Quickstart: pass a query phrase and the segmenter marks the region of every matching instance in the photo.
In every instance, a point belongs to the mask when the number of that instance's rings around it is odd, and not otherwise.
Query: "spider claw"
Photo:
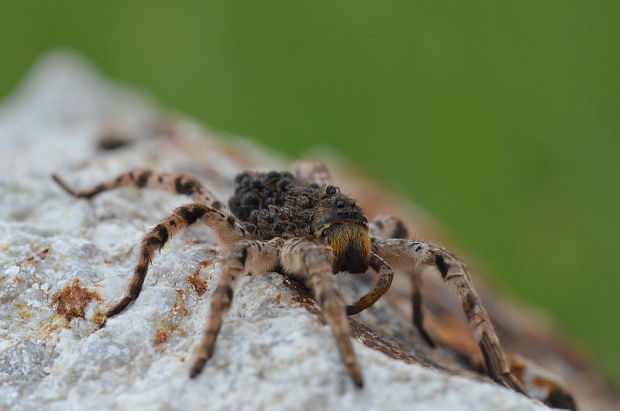
[[[351,376],[356,387],[360,389],[362,389],[364,385],[363,377],[359,369],[356,368],[355,370],[351,370]]]
[[[527,395],[518,379],[508,370],[504,371],[507,368],[503,365],[506,360],[500,355],[502,351],[498,351],[499,347],[493,344],[493,342],[485,332],[480,339],[480,347],[485,360],[488,375],[494,380],[500,384],[517,392]]]
[[[499,379],[501,384],[508,388],[527,396],[527,394],[524,390],[520,382],[511,372],[507,372],[502,374]]]
[[[198,358],[194,363],[190,371],[190,378],[194,379],[195,378],[201,373],[206,363],[206,359],[200,358]]]
[[[357,314],[363,310],[359,309],[356,305],[349,305],[347,306],[346,307],[346,312],[348,316],[354,315]]]
[[[121,313],[134,299],[130,297],[124,297],[122,300],[108,311],[107,311],[105,315],[107,318],[111,318]]]

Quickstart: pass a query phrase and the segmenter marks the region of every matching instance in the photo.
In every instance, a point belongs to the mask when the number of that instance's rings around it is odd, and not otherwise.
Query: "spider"
[[[483,354],[488,375],[498,383],[519,392],[523,392],[521,384],[510,372],[510,367],[495,331],[475,289],[465,264],[443,248],[429,243],[404,239],[407,230],[400,219],[393,217],[380,217],[369,223],[362,210],[355,201],[332,185],[328,169],[320,162],[303,160],[294,164],[291,172],[244,172],[235,177],[235,192],[226,205],[220,201],[194,177],[186,174],[166,174],[144,169],[136,169],[88,189],[75,190],[56,175],[51,176],[67,192],[75,197],[90,198],[102,192],[120,187],[153,188],[191,196],[194,202],[177,208],[144,236],[133,275],[125,296],[107,311],[106,319],[118,315],[139,296],[150,264],[156,251],[160,250],[172,236],[200,220],[213,230],[221,247],[225,251],[220,280],[213,294],[207,323],[197,355],[190,372],[191,379],[197,377],[213,354],[216,340],[224,316],[229,310],[237,280],[246,272],[278,272],[299,281],[312,291],[336,340],[341,359],[356,387],[363,387],[363,377],[352,346],[347,316],[356,314],[373,305],[391,286],[394,268],[413,274],[424,266],[431,266],[457,293],[470,326]],[[364,273],[369,267],[378,273],[378,279],[371,290],[351,305],[345,305],[334,283],[334,274],[341,272]],[[429,344],[434,345],[423,326],[419,275],[412,275],[414,323]]]

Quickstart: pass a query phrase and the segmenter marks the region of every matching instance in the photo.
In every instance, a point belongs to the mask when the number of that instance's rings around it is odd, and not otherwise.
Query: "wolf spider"
[[[192,379],[200,374],[214,350],[215,342],[224,316],[230,308],[235,286],[240,276],[249,271],[257,273],[275,271],[292,277],[311,289],[334,335],[341,358],[356,386],[363,387],[363,377],[352,346],[347,318],[373,305],[390,287],[393,277],[393,268],[411,273],[424,266],[432,266],[457,293],[470,326],[484,356],[488,375],[499,383],[516,391],[523,392],[520,382],[511,374],[509,365],[496,333],[475,289],[465,264],[443,248],[429,243],[392,237],[406,237],[406,229],[399,219],[382,217],[369,223],[360,207],[331,183],[329,173],[324,164],[305,160],[295,164],[292,172],[243,172],[235,178],[235,192],[226,206],[195,178],[186,174],[165,174],[143,169],[136,169],[88,189],[75,190],[54,174],[53,179],[66,191],[75,197],[90,198],[104,191],[126,186],[160,189],[191,196],[194,202],[177,208],[144,236],[131,282],[125,296],[106,312],[107,319],[118,315],[139,296],[150,264],[156,251],[160,250],[171,237],[197,221],[201,221],[212,229],[225,253],[220,280],[213,294],[207,323],[197,355],[190,372]],[[333,275],[340,272],[363,273],[370,267],[378,273],[378,280],[371,290],[351,305],[345,305],[334,283]],[[433,344],[423,327],[419,275],[412,277],[413,288],[414,322],[427,342]]]

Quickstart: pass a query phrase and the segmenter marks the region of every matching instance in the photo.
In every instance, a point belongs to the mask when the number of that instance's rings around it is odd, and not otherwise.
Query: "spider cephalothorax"
[[[400,220],[378,218],[369,223],[358,205],[331,183],[328,171],[322,163],[303,161],[296,164],[293,172],[243,172],[235,178],[235,192],[226,206],[195,178],[185,174],[166,174],[137,169],[85,190],[76,191],[55,175],[54,180],[68,192],[77,197],[90,198],[104,191],[125,186],[162,189],[191,196],[194,202],[177,208],[146,234],[142,242],[132,279],[125,296],[108,310],[105,317],[110,318],[120,313],[139,296],[150,264],[154,256],[173,235],[199,221],[211,227],[224,252],[219,282],[211,297],[211,308],[202,342],[190,373],[191,377],[198,376],[213,352],[223,317],[230,307],[237,281],[243,273],[277,271],[301,282],[311,289],[336,339],[341,358],[354,382],[360,388],[364,383],[351,342],[346,314],[353,315],[373,305],[390,287],[393,276],[393,267],[411,276],[413,288],[414,323],[429,344],[434,344],[423,327],[419,276],[424,266],[431,266],[457,293],[484,356],[488,375],[503,385],[521,391],[521,384],[513,375],[492,325],[475,289],[465,265],[452,254],[433,244],[401,238],[407,231]],[[371,290],[351,305],[345,305],[336,288],[332,275],[342,271],[357,273],[365,272],[369,267],[378,273],[377,282]]]
[[[295,178],[291,173],[274,171],[266,173],[240,173],[235,180],[235,194],[228,200],[231,212],[241,220],[246,230],[254,237],[261,240],[269,240],[275,237],[287,238],[300,237],[313,241],[317,238],[322,244],[330,245],[334,254],[334,272],[364,273],[368,268],[371,255],[370,238],[367,219],[355,201],[340,192],[338,188],[332,185],[309,184],[302,180]]]

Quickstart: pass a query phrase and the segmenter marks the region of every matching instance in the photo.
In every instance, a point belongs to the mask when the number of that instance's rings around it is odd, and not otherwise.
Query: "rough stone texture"
[[[46,57],[29,75],[23,86],[0,108],[0,409],[216,409],[316,409],[517,410],[548,409],[540,403],[498,386],[465,367],[449,349],[429,350],[398,307],[398,292],[351,322],[355,337],[354,346],[367,383],[363,391],[355,388],[341,363],[330,331],[324,324],[313,301],[298,286],[276,274],[253,274],[241,280],[218,340],[215,354],[199,379],[189,380],[189,367],[209,310],[209,299],[219,275],[219,253],[207,228],[195,227],[173,239],[153,263],[139,299],[122,314],[108,321],[106,328],[96,330],[108,305],[122,297],[138,253],[137,245],[144,233],[175,207],[189,200],[166,192],[120,189],[89,200],[75,200],[51,183],[50,174],[56,171],[75,187],[85,187],[136,167],[195,174],[223,200],[231,194],[233,176],[242,169],[285,169],[285,161],[240,140],[232,146],[219,141],[188,120],[165,115],[143,97],[103,80],[89,65],[72,55],[54,54]],[[367,282],[344,276],[338,281],[349,302],[368,286]],[[113,150],[102,150],[119,144],[100,143],[101,139],[131,143]]]

